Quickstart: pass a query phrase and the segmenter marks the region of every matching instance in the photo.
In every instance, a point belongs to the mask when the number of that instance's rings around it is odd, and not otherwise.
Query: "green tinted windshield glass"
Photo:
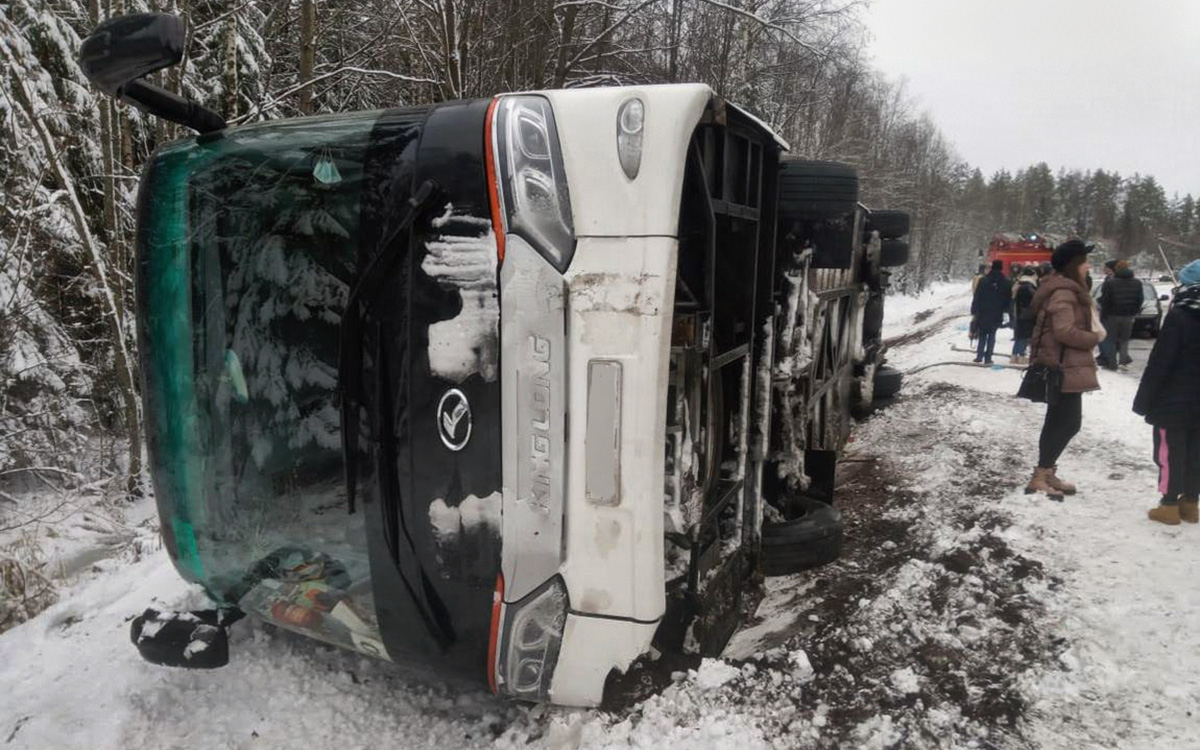
[[[312,118],[232,131],[217,139],[185,141],[162,150],[147,175],[140,206],[140,323],[148,439],[164,533],[180,571],[216,597],[325,639],[372,650],[352,637],[354,629],[372,632],[367,542],[361,513],[348,514],[336,392],[339,322],[356,266],[364,166],[380,114],[367,113],[333,118]],[[390,125],[389,137],[416,141],[417,123],[399,120]]]

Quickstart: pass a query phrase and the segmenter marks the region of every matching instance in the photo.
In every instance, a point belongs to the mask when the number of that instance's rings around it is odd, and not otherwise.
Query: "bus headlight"
[[[567,269],[574,254],[575,241],[569,195],[554,117],[549,101],[541,96],[507,96],[499,99],[494,128],[497,179],[506,231],[521,236],[560,273]]]
[[[557,662],[568,610],[568,595],[562,579],[556,576],[519,602],[508,605],[509,613],[503,662],[499,670],[503,678],[500,690],[514,697],[531,701],[545,701],[549,696],[550,685]]]

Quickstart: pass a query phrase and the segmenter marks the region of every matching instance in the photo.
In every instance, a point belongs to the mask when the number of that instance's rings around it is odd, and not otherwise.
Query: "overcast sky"
[[[930,113],[962,157],[989,175],[1003,166],[1011,171],[1042,160],[1057,167],[1116,170],[1123,175],[1153,174],[1168,192],[1200,194],[1200,0],[872,0],[867,18],[872,38],[871,53],[877,67],[893,78],[903,78],[918,107]]]

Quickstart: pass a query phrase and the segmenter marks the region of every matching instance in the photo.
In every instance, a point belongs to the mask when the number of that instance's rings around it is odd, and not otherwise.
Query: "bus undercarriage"
[[[898,212],[870,211],[858,202],[857,176],[852,168],[836,163],[787,160],[739,110],[716,108],[696,131],[689,149],[679,230],[679,258],[671,345],[666,444],[665,553],[668,608],[655,640],[659,649],[717,656],[737,627],[757,588],[744,585],[758,575],[791,573],[836,557],[841,545],[841,519],[832,508],[835,466],[850,434],[852,415],[865,412],[873,400],[875,375],[882,362],[882,296],[889,267],[902,264],[907,257],[907,216]]]

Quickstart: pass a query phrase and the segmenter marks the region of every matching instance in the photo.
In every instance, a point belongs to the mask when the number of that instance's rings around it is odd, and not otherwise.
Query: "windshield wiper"
[[[348,512],[356,511],[359,407],[362,402],[363,324],[368,312],[381,290],[383,281],[409,244],[397,240],[438,201],[442,191],[433,180],[424,181],[408,200],[405,213],[397,224],[380,243],[381,249],[360,272],[350,293],[340,327],[339,388],[341,395],[342,439],[345,464]],[[400,578],[424,625],[439,647],[444,649],[455,640],[445,605],[439,598],[421,564],[404,514],[395,462],[397,448],[392,421],[391,380],[387,371],[387,337],[383,322],[376,323],[376,349],[374,353],[375,393],[378,428],[377,454],[379,459],[380,506],[383,538],[391,560],[397,565]],[[401,373],[403,382],[407,382],[406,373]]]
[[[341,401],[342,443],[345,466],[348,512],[352,514],[356,511],[357,486],[358,409],[362,392],[361,372],[362,368],[362,325],[366,310],[373,303],[388,272],[401,255],[401,249],[407,245],[395,241],[400,234],[410,229],[412,225],[435,201],[441,191],[433,180],[424,181],[408,200],[406,210],[400,221],[380,243],[381,249],[357,276],[347,300],[346,308],[340,324],[339,343],[339,388]]]
[[[391,558],[400,569],[400,576],[426,627],[440,647],[444,649],[456,639],[447,611],[420,562],[410,528],[405,516],[395,458],[398,449],[392,416],[391,386],[394,382],[388,370],[385,347],[388,339],[383,324],[379,322],[376,326],[376,349],[375,390],[378,408],[379,438],[377,450],[380,457],[378,470],[381,509],[384,522],[383,534]],[[407,390],[407,372],[401,372],[395,381],[399,383],[399,390]],[[401,418],[407,422],[407,406]]]

